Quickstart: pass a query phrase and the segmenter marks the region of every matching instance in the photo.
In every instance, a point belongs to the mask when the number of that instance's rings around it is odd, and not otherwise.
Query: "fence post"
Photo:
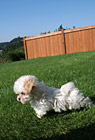
[[[26,39],[25,41],[26,37],[23,37],[24,49],[25,55],[25,59],[28,59],[28,54],[27,50]]]
[[[64,49],[65,55],[66,53],[66,45],[65,38],[64,29],[61,29],[63,38],[63,42],[62,40]]]

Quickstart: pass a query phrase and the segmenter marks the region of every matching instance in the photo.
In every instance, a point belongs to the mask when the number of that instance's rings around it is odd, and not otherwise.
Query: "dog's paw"
[[[40,120],[42,116],[37,114],[37,116]]]
[[[36,110],[36,113],[37,117],[41,119],[46,113],[46,112],[39,111],[38,113]]]

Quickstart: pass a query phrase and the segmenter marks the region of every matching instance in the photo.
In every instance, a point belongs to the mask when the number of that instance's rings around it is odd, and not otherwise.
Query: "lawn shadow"
[[[43,117],[50,117],[48,118],[53,117],[55,117],[61,114],[63,115],[72,113],[72,112],[76,110],[69,110],[60,112],[56,112],[53,110],[49,111],[48,111],[46,115]]]
[[[87,109],[83,108],[81,108],[77,110],[72,109],[74,110],[69,110],[60,112],[56,112],[53,110],[52,110],[48,112],[47,111],[46,117],[52,117],[53,115],[53,117],[60,114],[65,115],[70,114],[74,112],[79,112]]]
[[[91,96],[90,98],[95,105],[95,96]]]
[[[36,139],[39,140],[94,140],[95,138],[95,124],[92,124],[86,127],[73,130],[71,132],[67,134],[63,134],[59,136],[60,135],[56,135],[48,138],[43,139],[45,138]]]

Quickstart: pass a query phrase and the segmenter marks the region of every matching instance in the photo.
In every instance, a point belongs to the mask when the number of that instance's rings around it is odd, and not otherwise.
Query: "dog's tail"
[[[89,108],[92,107],[93,103],[89,97],[85,97],[87,98],[83,98],[81,101],[81,107]]]

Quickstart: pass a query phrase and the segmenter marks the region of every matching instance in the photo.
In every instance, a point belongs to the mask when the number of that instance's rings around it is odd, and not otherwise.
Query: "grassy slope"
[[[15,80],[20,76],[29,74],[34,75],[38,77],[39,81],[44,81],[48,86],[52,86],[58,88],[60,88],[61,85],[67,83],[65,82],[73,81],[78,88],[83,92],[85,96],[90,96],[93,101],[95,101],[95,52],[86,52],[88,53],[83,53],[71,54],[62,56],[58,56],[45,58],[34,59],[26,61],[23,61],[5,64],[0,64],[0,140],[4,139],[8,140],[9,139],[29,140],[41,138],[53,139],[59,139],[63,138],[65,139],[69,139],[69,138],[73,140],[77,138],[82,140],[82,138],[89,139],[93,140],[95,136],[95,104],[91,109],[85,110],[75,111],[69,112],[65,112],[58,114],[53,112],[49,112],[46,116],[41,119],[38,119],[35,115],[35,113],[32,108],[31,108],[29,103],[24,105],[21,104],[16,101],[16,96],[13,92],[13,85]]]

